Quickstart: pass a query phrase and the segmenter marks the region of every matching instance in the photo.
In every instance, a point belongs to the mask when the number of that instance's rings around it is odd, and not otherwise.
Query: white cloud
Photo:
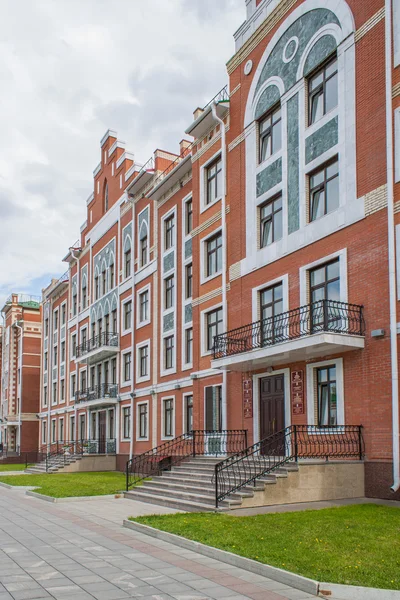
[[[66,267],[61,261],[69,246],[78,238],[79,228],[86,216],[86,200],[92,189],[92,171],[100,159],[99,142],[107,128],[115,129],[139,162],[145,162],[157,146],[174,151],[192,119],[192,111],[199,105],[204,105],[227,81],[225,64],[234,51],[232,34],[243,21],[245,13],[245,0],[113,0],[38,0],[22,3],[11,0],[3,0],[0,28],[0,79],[3,83],[0,98],[0,120],[2,135],[0,150],[0,295],[2,299],[11,291],[29,290],[40,294],[40,289],[32,289],[36,279],[42,285],[47,276],[61,274]]]

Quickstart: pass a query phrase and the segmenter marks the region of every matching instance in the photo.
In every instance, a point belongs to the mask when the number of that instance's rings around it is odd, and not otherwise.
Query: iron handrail
[[[104,346],[118,347],[118,332],[103,332],[99,334],[94,336],[93,336],[78,346],[76,348],[76,357],[79,358],[87,354],[93,350],[98,349]]]
[[[242,353],[261,348],[272,346],[283,342],[297,339],[302,337],[324,332],[345,334],[359,336],[365,335],[365,324],[363,312],[363,306],[330,300],[321,300],[298,308],[293,309],[275,316],[260,320],[250,324],[239,327],[214,337],[213,355],[215,359]]]
[[[271,474],[286,463],[297,462],[299,458],[322,458],[328,461],[331,458],[363,460],[365,449],[362,431],[362,425],[330,426],[319,427],[314,425],[293,425],[273,434],[240,452],[216,464],[212,481],[215,485],[215,504],[217,509],[220,502],[231,494],[249,484],[255,485],[256,481]]]
[[[220,456],[234,454],[244,450],[247,445],[247,430],[193,430],[165,442],[129,460],[126,465],[126,490],[147,477],[157,475],[188,458],[200,455],[205,456]]]
[[[207,104],[203,107],[203,111],[204,111],[215,102],[217,103],[220,102],[225,102],[229,101],[230,98],[228,90],[228,85],[226,84]]]
[[[45,462],[46,472],[52,467],[52,459],[57,457],[62,458],[56,464],[62,463],[65,465],[70,456],[82,456],[86,454],[116,454],[116,438],[96,438],[94,439],[66,440],[42,446],[38,454],[38,462]]]

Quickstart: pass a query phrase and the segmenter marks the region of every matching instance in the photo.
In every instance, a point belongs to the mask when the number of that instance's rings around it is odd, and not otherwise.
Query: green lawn
[[[0,462],[0,472],[17,471],[21,471],[25,470],[26,467],[25,463],[21,464],[1,464]]]
[[[36,492],[57,498],[80,496],[90,496],[115,494],[125,489],[125,474],[117,472],[85,472],[87,473],[52,474],[28,475],[30,474],[0,477],[0,482],[6,483],[15,486],[39,486]]]
[[[224,514],[205,514],[197,513],[142,517],[132,520],[225,550],[320,581],[388,589],[400,589],[400,509],[367,504],[312,511],[260,515],[248,517],[235,517]]]

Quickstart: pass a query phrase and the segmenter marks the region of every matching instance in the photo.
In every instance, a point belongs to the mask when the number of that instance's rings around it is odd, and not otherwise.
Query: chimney
[[[187,140],[184,139],[180,141],[180,156],[184,157],[186,155],[186,151],[189,146],[193,143]]]
[[[204,112],[202,108],[198,107],[199,108],[196,108],[193,114],[194,120],[197,120],[202,113]]]

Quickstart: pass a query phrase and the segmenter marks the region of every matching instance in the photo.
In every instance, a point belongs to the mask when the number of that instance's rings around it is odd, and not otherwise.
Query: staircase
[[[26,473],[37,474],[51,473],[55,473],[62,469],[66,466],[76,462],[82,458],[81,454],[77,455],[71,454],[67,455],[63,454],[56,454],[48,457],[47,460],[45,459],[31,467],[25,470]]]
[[[215,484],[213,480],[215,469],[215,464],[221,462],[221,458],[211,458],[199,456],[185,460],[178,466],[173,466],[170,471],[165,471],[162,475],[154,477],[150,480],[143,481],[142,485],[134,488],[130,491],[125,493],[125,498],[152,504],[165,506],[188,512],[202,512],[215,511]],[[240,490],[231,494],[225,499],[219,502],[218,511],[227,511],[241,507],[243,498],[252,498],[255,492],[264,490],[265,486],[276,484],[280,478],[288,478],[290,471],[298,471],[296,463],[288,463],[283,467],[274,470],[274,473],[257,480],[255,485],[243,486]],[[252,468],[250,464],[244,467],[248,473]]]

